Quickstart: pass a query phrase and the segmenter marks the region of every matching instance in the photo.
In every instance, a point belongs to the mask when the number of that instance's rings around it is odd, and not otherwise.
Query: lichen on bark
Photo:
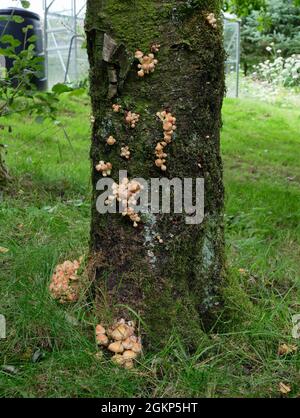
[[[88,0],[86,27],[90,65],[91,100],[95,122],[93,126],[91,154],[93,186],[100,178],[94,167],[101,160],[110,161],[114,168],[112,178],[118,182],[118,170],[127,170],[130,178],[139,177],[146,179],[161,177],[161,171],[154,166],[154,151],[156,143],[161,137],[161,123],[154,117],[159,110],[168,109],[176,116],[178,128],[173,142],[168,148],[168,178],[194,178],[203,177],[205,181],[205,219],[201,225],[186,225],[185,214],[153,215],[138,230],[119,215],[100,215],[96,209],[97,194],[94,186],[91,235],[91,275],[94,282],[99,315],[108,320],[107,304],[114,316],[132,319],[133,311],[142,319],[147,331],[148,343],[164,343],[175,329],[183,335],[189,347],[196,346],[204,325],[210,321],[219,303],[219,295],[224,276],[224,249],[223,216],[224,193],[220,147],[221,110],[224,91],[224,59],[222,22],[215,30],[208,24],[205,17],[208,12],[213,12],[220,17],[220,2],[216,0],[199,1],[192,13],[183,13],[184,1],[142,0]],[[120,116],[112,111],[112,101],[108,96],[110,82],[108,72],[109,65],[114,65],[118,75],[117,99],[123,108],[141,113],[141,121],[134,130],[127,128]],[[156,72],[142,79],[137,78],[137,67],[134,61],[134,50],[140,49],[147,54],[152,42],[161,44]],[[122,144],[130,145],[133,157],[128,161],[121,160],[118,147],[107,147],[106,140],[111,134]],[[118,46],[111,63],[104,62],[102,53],[105,33],[113,38]],[[148,232],[162,236],[164,244],[144,238]]]

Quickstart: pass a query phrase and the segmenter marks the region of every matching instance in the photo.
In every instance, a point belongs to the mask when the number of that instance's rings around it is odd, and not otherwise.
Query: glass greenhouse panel
[[[44,0],[45,47],[48,82],[49,88],[58,82],[77,83],[87,77],[88,71],[88,59],[85,47],[84,24],[84,17],[86,6],[86,0]]]
[[[238,97],[239,93],[239,82],[240,60],[240,43],[241,21],[234,15],[224,13],[224,43],[227,56],[225,67],[226,77],[227,97]]]

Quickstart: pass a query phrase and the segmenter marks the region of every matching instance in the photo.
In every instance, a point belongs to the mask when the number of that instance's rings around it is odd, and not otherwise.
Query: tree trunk
[[[108,322],[113,318],[140,319],[149,342],[164,343],[175,329],[190,346],[196,345],[203,326],[211,321],[219,304],[225,266],[223,219],[224,192],[220,151],[221,110],[224,91],[224,68],[223,29],[219,0],[209,0],[189,2],[176,0],[122,0],[88,0],[86,26],[90,69],[90,88],[94,121],[93,126],[91,156],[93,167],[93,197],[90,271],[95,284],[96,299],[101,320]],[[136,229],[130,220],[118,214],[100,215],[96,208],[96,184],[102,176],[95,168],[101,160],[113,163],[112,177],[118,184],[119,170],[128,170],[128,178],[205,178],[205,219],[200,225],[186,225],[186,214],[159,214],[146,217]],[[167,148],[167,169],[165,173],[155,166],[155,148],[162,135],[162,124],[155,115],[165,109],[177,118],[177,129],[173,141]],[[140,50],[147,54],[154,43],[161,44],[160,52],[155,53],[158,63],[153,74],[137,77],[139,63],[135,58],[135,51]],[[123,110],[130,110],[140,114],[140,120],[135,129],[126,128],[123,115],[112,111],[112,103],[120,103]],[[131,157],[128,161],[120,158],[120,146],[130,146]],[[117,139],[117,145],[108,146],[105,141],[111,135]],[[216,25],[206,17],[212,12],[218,19]]]
[[[0,146],[0,190],[5,187],[10,179],[6,165],[3,157],[1,143]]]

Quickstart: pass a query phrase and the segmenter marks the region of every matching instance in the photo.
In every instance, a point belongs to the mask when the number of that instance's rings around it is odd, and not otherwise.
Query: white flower
[[[268,46],[267,48],[266,46],[266,50],[269,52],[273,51],[272,50],[272,47]]]
[[[257,79],[261,80],[264,85],[275,89],[278,86],[292,87],[300,85],[299,81],[300,77],[300,56],[294,55],[286,59],[281,56],[277,56],[274,60],[267,60],[261,63],[254,67],[254,71],[253,76]],[[267,50],[272,50],[270,46]],[[282,51],[277,50],[278,53]]]

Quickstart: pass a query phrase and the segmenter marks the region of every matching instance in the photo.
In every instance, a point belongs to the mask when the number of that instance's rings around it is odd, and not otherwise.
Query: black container
[[[21,16],[25,21],[21,23],[17,23],[10,19],[9,22],[0,20],[0,35],[4,34],[11,35],[15,38],[19,40],[21,44],[17,49],[16,47],[16,52],[19,53],[23,50],[24,46],[25,36],[22,30],[26,26],[30,25],[34,28],[29,30],[26,36],[29,38],[34,35],[38,36],[37,37],[37,41],[35,43],[35,50],[38,56],[44,56],[43,41],[43,33],[41,27],[41,23],[39,15],[30,11],[24,9],[16,8],[8,8],[4,9],[0,9],[0,16]],[[40,78],[35,78],[33,82],[39,90],[46,90],[47,86],[47,80],[45,76],[45,62],[40,64],[43,66],[43,76]],[[6,61],[6,68],[9,69],[13,66],[13,61],[7,58]],[[0,47],[5,47],[6,45],[2,45],[0,41]],[[27,49],[28,45],[27,43],[26,47]]]

